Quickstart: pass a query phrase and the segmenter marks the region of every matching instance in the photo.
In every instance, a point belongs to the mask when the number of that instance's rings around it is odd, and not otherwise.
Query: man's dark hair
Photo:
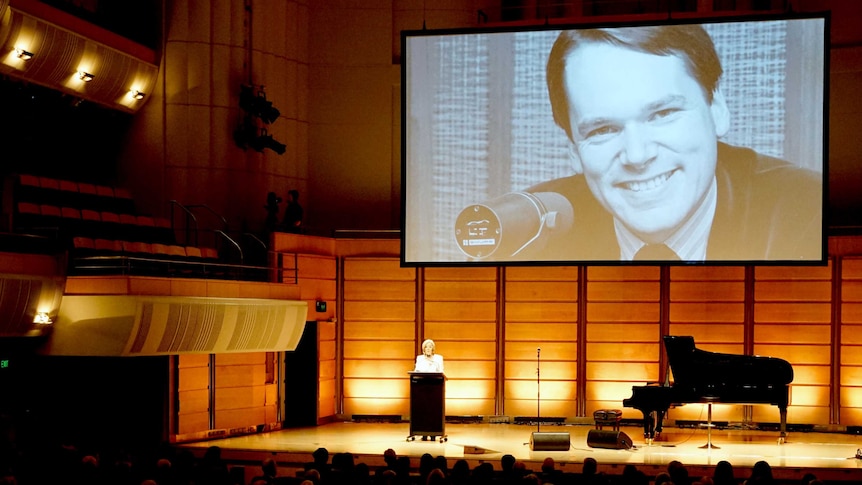
[[[722,73],[721,64],[710,35],[699,25],[666,25],[637,27],[576,30],[567,30],[560,33],[550,52],[546,69],[549,96],[555,121],[573,141],[564,76],[566,63],[570,54],[584,44],[595,43],[603,43],[649,54],[666,56],[671,55],[676,56],[683,60],[687,70],[702,88],[708,101],[712,102],[712,97]]]

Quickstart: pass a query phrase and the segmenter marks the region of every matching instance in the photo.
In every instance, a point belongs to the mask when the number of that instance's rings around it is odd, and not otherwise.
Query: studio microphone
[[[532,192],[520,191],[505,194],[489,201],[468,206],[459,213],[455,225],[455,237],[459,248],[465,255],[477,259],[485,259],[492,256],[499,260],[515,256],[530,245],[542,240],[554,232],[563,232],[571,228],[574,222],[573,208],[568,199],[556,192]]]

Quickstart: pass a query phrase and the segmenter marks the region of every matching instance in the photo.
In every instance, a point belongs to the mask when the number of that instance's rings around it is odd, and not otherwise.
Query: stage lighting
[[[261,153],[267,148],[275,152],[280,155],[284,154],[286,150],[286,145],[274,140],[272,136],[268,134],[265,129],[258,129],[252,121],[250,117],[247,116],[234,132],[234,140],[237,146],[243,149],[251,148],[256,151]]]
[[[266,147],[280,155],[284,154],[286,150],[286,145],[274,140],[272,136],[268,134],[266,130],[262,129],[259,136],[250,142],[250,147],[259,152],[263,152]]]
[[[257,128],[248,116],[246,116],[243,121],[235,130],[233,135],[236,145],[244,150],[248,148],[252,141],[257,138]]]
[[[90,73],[83,71],[78,71],[77,75],[80,80],[85,82],[89,82],[93,80],[94,79],[94,75]]]
[[[245,85],[241,85],[240,96],[240,107],[247,112],[260,119],[266,124],[270,124],[276,121],[280,115],[280,111],[272,105],[272,102],[267,100],[265,93],[261,90],[255,91],[252,86]]]
[[[17,48],[19,49],[15,49],[17,57],[22,60],[26,61],[32,59],[32,58],[34,54],[30,52],[23,49]]]

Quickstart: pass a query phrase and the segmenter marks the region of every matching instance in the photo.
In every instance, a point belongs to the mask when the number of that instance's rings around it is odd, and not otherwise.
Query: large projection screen
[[[825,230],[828,57],[828,14],[823,15],[720,19],[644,24],[536,27],[532,30],[407,31],[402,33],[402,265],[568,264],[826,264]]]

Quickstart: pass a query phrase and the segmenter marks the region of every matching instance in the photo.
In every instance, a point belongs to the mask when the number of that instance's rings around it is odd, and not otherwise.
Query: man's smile
[[[627,181],[614,184],[616,187],[635,192],[643,192],[657,189],[661,187],[676,173],[677,169],[673,169],[673,170],[663,173],[646,180]]]

